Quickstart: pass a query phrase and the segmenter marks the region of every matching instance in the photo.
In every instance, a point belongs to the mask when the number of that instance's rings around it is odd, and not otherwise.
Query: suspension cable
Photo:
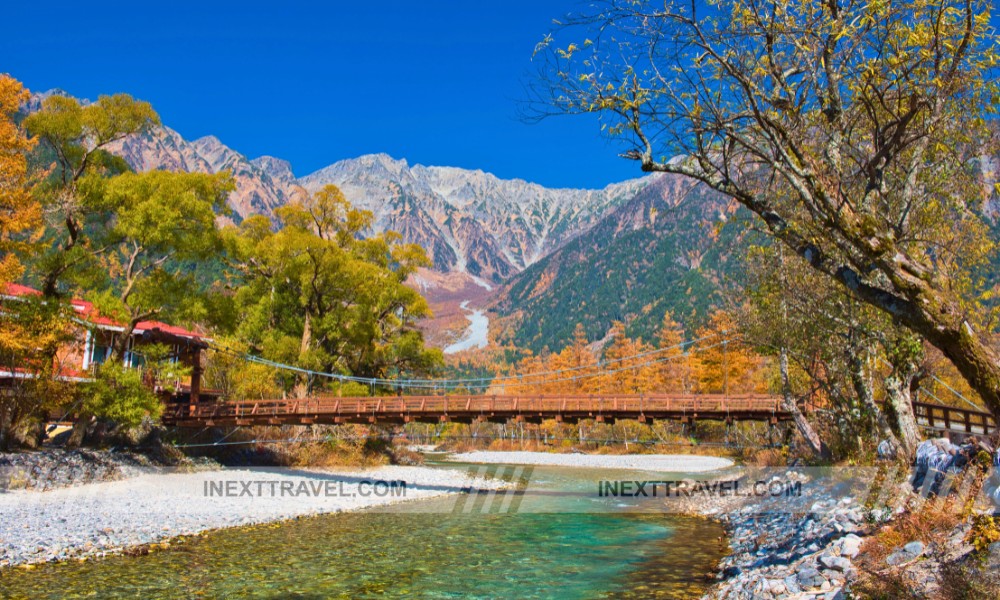
[[[322,372],[277,362],[245,352],[241,352],[213,343],[208,344],[213,350],[231,355],[251,363],[259,364],[277,369],[300,373],[312,377],[323,377],[343,382],[354,382],[372,386],[379,385],[394,386],[398,388],[423,389],[456,387],[460,386],[484,389],[516,380],[512,385],[538,386],[554,382],[586,379],[649,366],[677,358],[684,355],[673,355],[615,369],[605,369],[606,365],[629,361],[662,353],[671,350],[682,349],[692,345],[719,336],[712,334],[670,346],[606,361],[602,361],[595,365],[584,365],[562,369],[533,373],[513,375],[497,375],[491,378],[439,379],[394,379],[375,377],[369,378],[343,374]],[[524,378],[535,378],[550,375],[575,372],[597,368],[596,372],[568,377],[535,381],[524,381]],[[726,339],[704,349],[716,347],[730,341]]]

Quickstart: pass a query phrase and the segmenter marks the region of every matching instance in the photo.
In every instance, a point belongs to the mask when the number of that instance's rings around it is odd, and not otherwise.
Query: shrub
[[[85,386],[81,414],[112,421],[123,427],[130,428],[139,426],[145,417],[158,418],[163,406],[154,392],[143,383],[141,370],[128,368],[118,362],[108,362],[101,365],[96,374],[95,380]]]
[[[979,514],[974,517],[972,527],[966,537],[966,542],[972,545],[975,549],[974,553],[977,558],[983,561],[988,557],[989,547],[992,543],[1000,542],[1000,522],[997,518],[987,514]]]

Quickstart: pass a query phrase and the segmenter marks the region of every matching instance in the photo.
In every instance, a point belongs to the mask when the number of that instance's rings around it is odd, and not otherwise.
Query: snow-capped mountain
[[[411,166],[404,160],[397,160],[384,154],[374,154],[339,162],[298,180],[305,189],[314,191],[328,184],[336,184],[354,205],[372,211],[376,218],[375,230],[391,229],[401,232],[406,239],[422,244],[431,255],[438,270],[466,272],[496,282],[519,272],[593,225],[610,210],[626,201],[645,185],[645,180],[636,180],[598,190],[552,189],[521,180],[503,180],[483,171],[444,167]]]

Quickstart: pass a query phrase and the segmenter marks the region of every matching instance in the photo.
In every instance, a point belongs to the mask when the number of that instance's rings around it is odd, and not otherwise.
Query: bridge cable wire
[[[718,334],[712,334],[683,342],[677,344],[611,360],[603,361],[598,365],[587,365],[535,373],[512,375],[498,375],[491,377],[447,379],[403,379],[371,378],[333,373],[321,372],[276,362],[254,355],[233,350],[227,347],[214,344],[209,344],[213,349],[222,352],[257,363],[298,372],[346,381],[352,381],[360,383],[393,384],[407,383],[416,384],[431,384],[435,385],[506,381],[516,379],[520,380],[524,377],[538,377],[546,375],[585,370],[613,363],[621,362],[656,354],[671,350],[683,348],[718,336]]]
[[[421,389],[435,389],[453,387],[458,385],[446,386],[441,386],[439,381],[433,380],[403,380],[376,378],[362,378],[314,371],[263,359],[249,354],[236,356],[249,362],[260,364],[274,368],[325,377],[343,381],[349,381],[373,385],[378,384],[400,388]],[[680,355],[674,355],[614,369],[605,369],[590,373],[566,377],[524,382],[517,384],[527,386],[539,386],[557,382],[574,381],[594,378],[626,371],[643,368],[670,361],[680,357]],[[465,387],[483,389],[487,389],[496,384],[492,382],[461,384]],[[705,350],[721,346],[724,341],[701,348]],[[620,362],[626,358],[614,362]]]
[[[659,359],[611,370],[603,369],[606,365],[633,360],[665,352],[669,350],[682,349],[692,345],[719,336],[712,334],[674,345],[602,362],[596,365],[587,365],[535,373],[476,378],[454,379],[405,379],[371,378],[333,373],[322,372],[277,362],[245,352],[240,352],[211,342],[209,346],[214,350],[225,353],[249,362],[283,370],[297,372],[312,377],[323,377],[343,382],[355,382],[372,386],[379,385],[394,386],[398,388],[434,389],[463,386],[486,389],[496,384],[516,380],[518,385],[542,385],[553,382],[585,379],[648,366],[677,358],[684,355],[674,355]],[[524,379],[593,369],[597,367],[598,371],[573,377],[535,381],[524,381]],[[726,344],[729,338],[702,349],[704,350]]]
[[[981,411],[986,411],[983,407],[979,406],[967,398],[957,390],[934,374],[931,372],[931,377],[969,405],[974,408]],[[920,389],[924,389],[922,385]]]

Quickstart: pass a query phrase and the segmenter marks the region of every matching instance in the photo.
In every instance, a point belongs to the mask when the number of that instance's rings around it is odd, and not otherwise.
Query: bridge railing
[[[655,394],[637,395],[502,395],[424,396],[351,397],[319,396],[302,399],[274,399],[255,401],[202,403],[192,407],[188,405],[174,407],[168,418],[262,418],[270,416],[297,415],[371,416],[476,413],[518,414],[525,413],[552,414],[566,413],[585,414],[619,413],[634,414],[657,413],[708,413],[721,414],[732,412],[776,413],[782,411],[779,398],[765,395]]]
[[[996,428],[996,423],[992,414],[987,412],[923,402],[913,402],[914,414],[919,424],[935,429],[945,430],[987,435]]]
[[[352,398],[320,397],[306,401],[304,405],[325,413],[438,413],[461,412],[600,412],[693,411],[724,412],[728,410],[780,411],[780,400],[766,395],[727,396],[693,395],[610,395],[600,396],[578,395],[486,395],[482,396],[441,396],[363,397]]]

